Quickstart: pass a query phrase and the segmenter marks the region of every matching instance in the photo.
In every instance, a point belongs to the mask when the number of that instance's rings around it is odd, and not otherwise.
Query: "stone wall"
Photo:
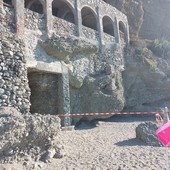
[[[25,28],[33,30],[45,30],[45,15],[43,14],[39,14],[28,9],[25,9],[25,22],[24,20],[25,24]]]
[[[99,41],[99,33],[96,31],[90,28],[83,26],[82,29],[82,36],[88,39],[92,40]]]
[[[2,31],[7,32],[5,31],[12,32],[14,33],[16,29],[16,27],[14,15],[15,12],[13,8],[9,8],[4,6],[4,10],[2,15],[2,12],[0,16],[0,22],[1,20],[0,25],[0,30],[2,34]]]
[[[64,35],[62,36],[75,35],[76,37],[77,33],[77,27],[76,25],[71,23],[59,18],[55,17],[53,17],[53,30],[52,32],[57,35]]]
[[[129,31],[127,17],[122,13],[118,10],[112,6],[102,1],[96,0],[98,1],[90,1],[92,0],[87,1],[81,0],[82,1],[72,0],[68,0],[64,2],[66,6],[70,6],[67,8],[73,13],[74,17],[74,21],[75,25],[61,19],[53,19],[52,12],[53,7],[52,6],[52,1],[42,1],[43,9],[43,14],[38,14],[34,12],[32,12],[26,9],[24,9],[24,1],[14,0],[13,0],[12,4],[13,4],[15,11],[15,15],[14,13],[15,20],[17,27],[17,34],[21,36],[25,35],[24,34],[24,28],[34,29],[45,30],[48,36],[52,36],[52,33],[59,33],[58,29],[59,30],[63,33],[67,32],[67,34],[80,36],[83,35],[87,37],[88,33],[94,39],[94,38],[102,43],[103,35],[102,37],[103,31],[103,25],[102,20],[104,16],[106,16],[110,18],[112,23],[115,34],[115,39],[117,43],[120,43],[120,33],[119,22],[123,23],[125,38],[126,43],[130,42],[129,41]],[[91,32],[93,31],[90,30],[86,31],[87,29],[88,28],[83,28],[82,23],[82,16],[81,11],[83,7],[87,7],[87,9],[93,13],[94,13],[95,20],[97,27],[97,35]],[[91,23],[90,19],[88,22]],[[69,11],[64,11],[67,12]],[[56,29],[55,31],[53,30]]]
[[[110,18],[117,17],[118,21],[122,21],[126,24],[127,24],[127,20],[126,15],[125,15],[117,9],[109,4],[104,2],[105,1],[97,0],[81,0],[80,3],[80,8],[82,8],[84,6],[88,6],[95,11],[96,11],[96,7],[99,6],[100,10],[102,16],[106,16],[104,15],[110,16]]]
[[[24,41],[21,40],[17,38],[17,36],[13,33],[15,33],[17,28],[16,27],[14,20],[14,9],[12,8],[4,7],[3,16],[1,12],[0,14],[1,18],[0,27],[0,107],[3,106],[8,106],[13,107],[20,111],[20,112],[25,113],[29,111],[30,105],[30,90],[28,84],[27,73],[26,62],[24,54]]]
[[[7,67],[8,73],[11,73],[9,81],[12,85],[7,85],[8,81],[6,80],[4,75],[4,82],[6,86],[2,86],[2,106],[13,106],[23,112],[29,111],[30,101],[30,91],[28,84],[27,69],[30,75],[35,72],[48,75],[45,73],[58,74],[58,79],[57,80],[58,95],[54,100],[60,99],[56,102],[60,107],[56,109],[56,112],[61,113],[100,112],[104,112],[121,111],[124,106],[124,101],[122,81],[122,76],[121,74],[124,69],[123,50],[123,44],[116,44],[115,38],[107,34],[104,37],[105,43],[99,43],[100,35],[101,32],[82,26],[82,32],[81,36],[78,36],[78,26],[56,17],[52,17],[53,28],[52,29],[53,34],[49,38],[45,32],[45,15],[41,15],[26,9],[25,12],[25,25],[22,45],[18,39],[18,46],[16,43],[13,48],[9,49],[5,47],[5,50],[13,52],[9,55],[12,59],[19,55],[14,62],[18,66],[16,71],[10,72],[10,66]],[[5,59],[0,63],[10,64]],[[80,118],[75,118],[73,122],[76,123]],[[43,87],[46,83],[37,82],[42,85]],[[2,74],[7,74],[3,69]],[[5,30],[3,31],[6,33],[9,31]],[[31,81],[34,77],[28,79]],[[118,12],[115,8],[114,12]],[[41,89],[39,93],[42,93]]]
[[[116,38],[106,33],[104,33],[104,42],[108,44],[108,43],[113,44],[117,43],[116,42],[115,39]]]
[[[23,113],[25,113],[29,111],[30,104],[29,100],[30,94],[30,90],[28,86],[27,71],[27,69],[25,65],[25,60],[23,52],[24,46],[24,42],[20,40],[19,40],[12,34],[8,33],[7,29],[6,32],[9,35],[0,35],[1,36],[0,41],[0,106],[11,106]]]

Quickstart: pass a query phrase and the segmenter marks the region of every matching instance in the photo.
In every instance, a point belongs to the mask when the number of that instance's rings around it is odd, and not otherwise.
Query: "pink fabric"
[[[157,134],[159,139],[165,146],[170,147],[170,121],[168,122],[162,126],[158,129],[157,128],[156,134]]]

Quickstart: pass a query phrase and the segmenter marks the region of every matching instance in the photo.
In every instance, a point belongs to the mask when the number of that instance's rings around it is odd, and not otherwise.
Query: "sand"
[[[61,159],[52,159],[50,163],[35,162],[31,161],[31,159],[24,162],[17,163],[6,165],[0,165],[0,170],[29,170],[33,169],[40,170],[38,169],[45,170],[161,170],[165,169],[170,170],[170,165],[167,163],[170,162],[170,157],[168,157],[169,149],[162,147],[155,147],[149,146],[144,143],[136,138],[135,129],[139,123],[151,119],[145,116],[116,116],[106,121],[98,121],[96,127],[90,126],[83,123],[77,130],[71,131],[62,131],[61,139],[63,142],[65,149],[66,156]],[[23,166],[22,163],[27,164],[27,166]]]

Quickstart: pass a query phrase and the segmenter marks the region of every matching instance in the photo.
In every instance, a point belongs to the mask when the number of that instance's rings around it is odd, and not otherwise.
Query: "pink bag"
[[[163,143],[165,146],[170,147],[170,121],[167,122],[167,123],[162,126],[158,129],[157,129],[156,133],[161,143]]]

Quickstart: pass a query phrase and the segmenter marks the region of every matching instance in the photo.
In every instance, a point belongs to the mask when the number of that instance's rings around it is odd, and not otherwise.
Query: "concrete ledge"
[[[36,61],[27,61],[27,68],[39,71],[47,72],[52,73],[62,73],[61,63],[59,62],[45,63],[46,62]]]

